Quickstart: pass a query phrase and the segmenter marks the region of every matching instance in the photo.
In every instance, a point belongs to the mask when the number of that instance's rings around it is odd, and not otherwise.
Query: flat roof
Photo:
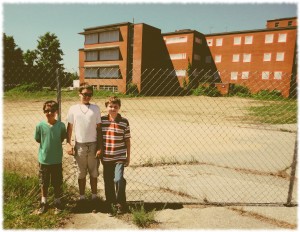
[[[127,22],[124,22],[120,23],[106,25],[93,27],[88,28],[84,28],[84,32],[77,33],[80,34],[89,34],[91,33],[104,31],[109,30],[114,30],[119,28],[120,26],[132,24],[133,23]]]

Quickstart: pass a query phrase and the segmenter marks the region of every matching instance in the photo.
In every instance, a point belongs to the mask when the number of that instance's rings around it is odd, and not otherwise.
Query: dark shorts
[[[39,177],[40,185],[43,186],[48,187],[50,184],[51,183],[54,188],[59,187],[61,186],[63,182],[62,165],[62,164],[45,165],[39,163]]]

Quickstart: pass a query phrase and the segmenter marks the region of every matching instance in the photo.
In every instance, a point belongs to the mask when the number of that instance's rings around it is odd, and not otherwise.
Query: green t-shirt
[[[36,141],[40,143],[40,145],[38,155],[38,159],[41,164],[51,165],[52,164],[57,164],[62,163],[63,151],[62,146],[62,142],[66,137],[66,129],[65,124],[60,121],[56,121],[55,125],[50,126],[46,121],[41,121],[36,127],[35,135],[34,137]]]

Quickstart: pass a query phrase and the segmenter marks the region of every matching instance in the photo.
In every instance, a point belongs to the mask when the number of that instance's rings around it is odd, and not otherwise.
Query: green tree
[[[60,76],[64,74],[64,69],[63,64],[59,63],[63,60],[62,56],[64,55],[60,47],[60,43],[56,35],[52,33],[48,32],[44,35],[39,37],[38,44],[36,51],[37,58],[36,62],[39,72],[41,80],[44,86],[49,86],[53,89],[56,85],[56,82],[57,70]]]
[[[25,63],[28,67],[32,67],[34,66],[37,59],[37,55],[35,50],[32,51],[28,50],[24,53],[23,58]]]
[[[22,73],[24,66],[23,55],[23,51],[17,46],[13,37],[11,36],[7,36],[4,32],[3,37],[3,53],[4,83],[4,90],[7,90],[21,83],[22,83]]]

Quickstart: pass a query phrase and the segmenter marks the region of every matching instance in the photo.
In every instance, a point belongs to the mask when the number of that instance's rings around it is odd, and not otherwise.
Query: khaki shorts
[[[97,178],[99,174],[98,169],[100,164],[100,160],[99,159],[94,156],[96,156],[97,142],[84,143],[80,143],[76,142],[75,145],[75,156],[74,156],[78,169],[78,179],[82,179],[86,177],[87,173],[88,172],[91,178],[92,177]]]

